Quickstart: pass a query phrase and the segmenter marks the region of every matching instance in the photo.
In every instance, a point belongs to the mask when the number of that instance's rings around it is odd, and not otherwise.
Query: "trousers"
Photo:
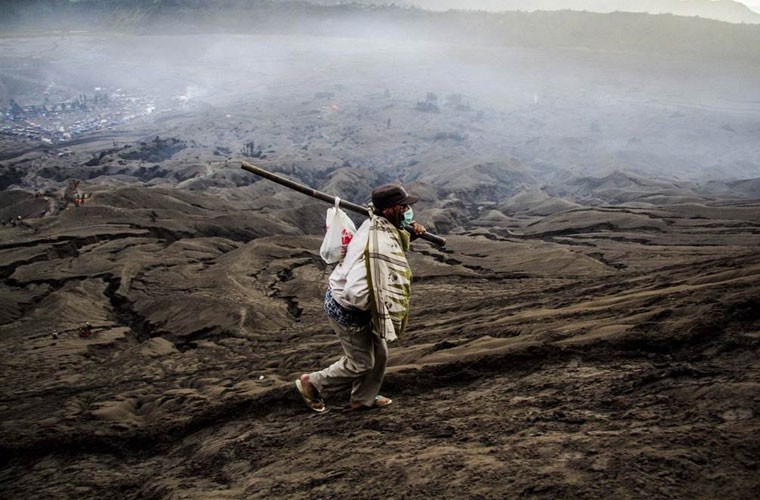
[[[382,384],[387,364],[388,350],[386,341],[373,331],[372,322],[359,326],[344,326],[327,316],[330,324],[340,341],[344,354],[339,360],[322,370],[309,374],[311,383],[318,389],[321,394],[330,394],[346,388],[351,387],[351,400],[367,406],[372,406]]]

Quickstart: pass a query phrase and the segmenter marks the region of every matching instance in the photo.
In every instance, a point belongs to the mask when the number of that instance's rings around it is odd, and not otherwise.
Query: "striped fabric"
[[[370,292],[370,303],[374,328],[386,341],[393,341],[404,332],[408,320],[412,274],[404,253],[409,249],[410,237],[406,231],[399,231],[385,218],[372,215],[368,241],[365,251],[365,261]]]

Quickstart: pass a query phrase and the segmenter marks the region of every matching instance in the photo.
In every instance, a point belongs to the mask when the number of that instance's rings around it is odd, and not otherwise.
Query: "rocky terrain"
[[[758,66],[747,62],[569,50],[267,35],[129,36],[70,34],[1,38],[3,87],[21,108],[42,104],[46,89],[61,98],[115,91],[156,108],[122,123],[108,121],[124,109],[114,104],[52,116],[38,126],[64,130],[88,114],[101,113],[104,126],[73,137],[3,134],[0,153],[0,380],[0,496],[10,498],[755,498],[758,487],[760,384],[760,103]],[[373,185],[398,179],[423,199],[414,209],[421,223],[448,238],[445,248],[415,241],[409,256],[414,275],[410,328],[391,348],[389,372],[382,391],[396,400],[388,409],[357,414],[345,410],[348,395],[330,398],[328,414],[309,413],[291,382],[298,374],[324,366],[341,352],[320,308],[329,268],[318,257],[326,205],[241,171],[243,159],[358,203],[365,203]],[[33,117],[5,118],[8,127]]]

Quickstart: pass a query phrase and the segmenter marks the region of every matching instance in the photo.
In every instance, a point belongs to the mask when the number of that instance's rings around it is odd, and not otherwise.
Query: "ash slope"
[[[648,206],[577,207],[548,217],[516,217],[510,232],[486,227],[451,236],[445,250],[417,242],[410,258],[416,275],[410,332],[393,348],[386,389],[398,402],[386,411],[353,416],[340,410],[348,395],[333,396],[328,415],[309,415],[291,385],[296,374],[327,364],[340,352],[319,305],[328,271],[317,255],[319,239],[283,221],[274,222],[217,197],[172,189],[123,188],[58,216],[33,221],[35,230],[3,228],[2,260],[4,309],[2,332],[2,485],[6,495],[161,497],[168,495],[248,497],[374,496],[381,485],[393,483],[395,492],[412,498],[502,494],[543,498],[596,496],[613,489],[623,494],[747,498],[757,489],[758,338],[760,207],[756,202],[710,202]],[[87,318],[97,333],[85,340],[73,333]]]

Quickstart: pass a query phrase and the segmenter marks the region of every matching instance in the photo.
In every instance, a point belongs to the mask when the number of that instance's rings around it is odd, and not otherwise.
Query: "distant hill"
[[[101,0],[58,1],[36,0],[5,0],[0,5],[0,30],[5,35],[27,31],[124,31],[148,34],[190,33],[303,34],[323,36],[426,40],[457,43],[545,48],[576,48],[619,52],[666,53],[683,56],[760,61],[760,25],[736,25],[703,19],[630,13],[600,14],[568,11],[546,12],[474,12],[456,11],[436,12],[392,6],[381,7],[352,4],[321,6],[305,2],[277,2],[266,0],[220,0],[213,2],[200,2],[196,0]]]
[[[373,0],[358,0],[358,3],[369,5],[393,4],[440,11],[453,9],[480,10],[493,12],[514,11],[523,11],[527,12],[568,10],[594,12],[598,13],[627,12],[658,14],[671,14],[681,16],[698,17],[734,23],[760,24],[760,14],[750,10],[745,4],[731,0],[466,0],[398,0],[385,2]],[[309,0],[322,5],[346,3],[332,0]]]

